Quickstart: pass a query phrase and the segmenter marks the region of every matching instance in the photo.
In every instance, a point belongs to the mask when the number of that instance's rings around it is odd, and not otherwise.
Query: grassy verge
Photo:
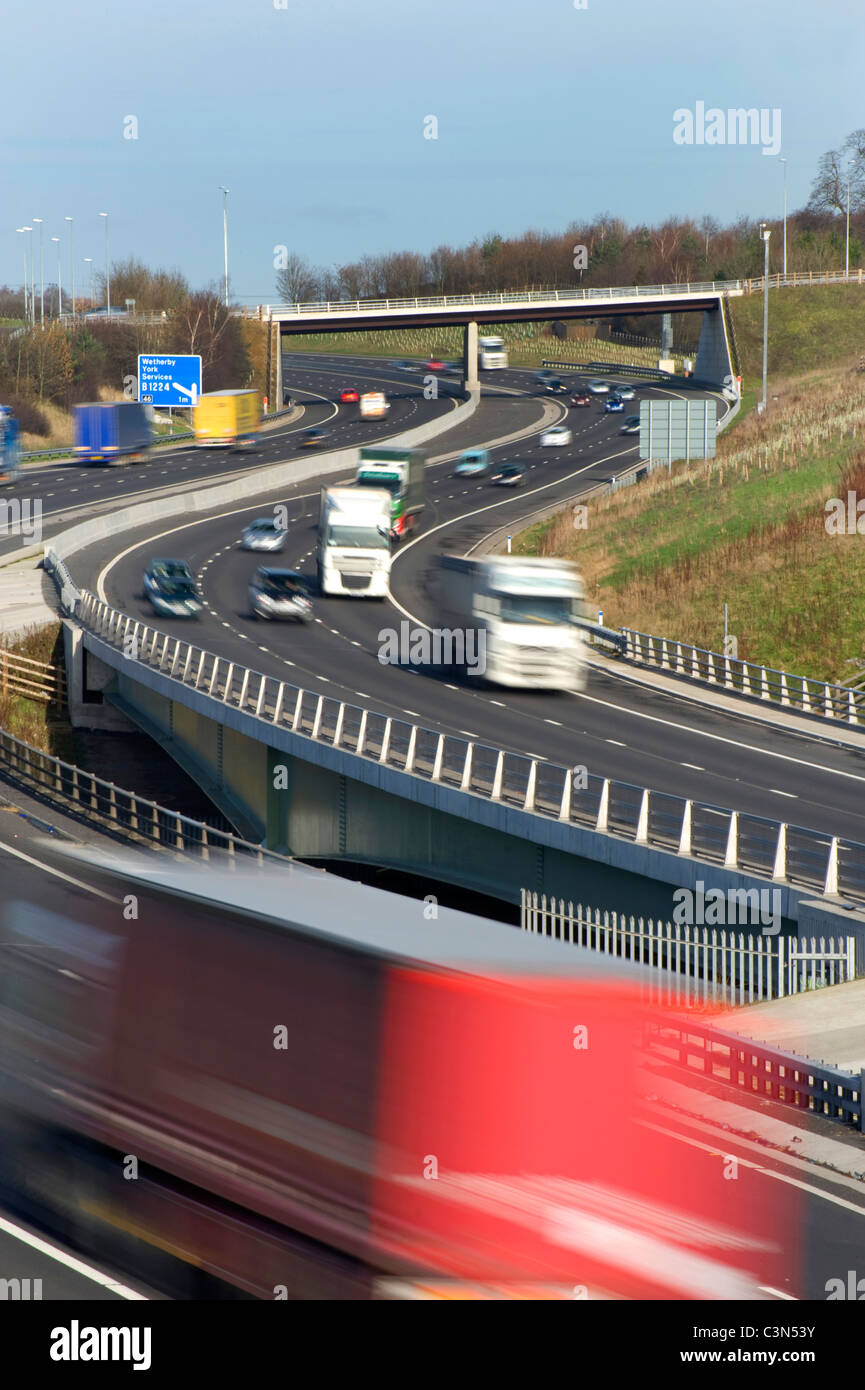
[[[515,541],[518,553],[565,556],[578,562],[584,574],[590,603],[604,609],[605,620],[717,650],[722,646],[725,602],[728,606],[728,631],[737,637],[739,657],[829,680],[849,680],[865,652],[865,568],[862,536],[827,534],[825,502],[851,491],[865,498],[865,393],[856,373],[811,372],[805,384],[796,379],[778,383],[777,398],[764,419],[746,414],[733,433],[720,439],[718,459],[709,464],[675,464],[671,475],[661,469],[644,482],[589,505],[588,529],[576,531],[571,510],[533,527]]]

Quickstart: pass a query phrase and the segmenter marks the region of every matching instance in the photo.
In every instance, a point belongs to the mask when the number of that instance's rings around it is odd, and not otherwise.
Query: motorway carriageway
[[[858,751],[832,744],[830,734],[803,735],[645,688],[593,668],[585,693],[524,692],[465,684],[378,663],[379,633],[411,616],[434,626],[436,617],[429,576],[439,550],[463,553],[506,523],[516,532],[538,506],[573,497],[582,485],[608,478],[634,460],[637,446],[619,433],[621,417],[603,415],[601,404],[568,413],[575,440],[569,448],[541,449],[534,437],[496,447],[496,460],[521,459],[530,465],[527,487],[504,496],[484,479],[454,479],[450,462],[428,467],[427,506],[420,535],[394,552],[391,604],[341,598],[315,599],[316,621],[307,628],[252,620],[247,609],[247,583],[258,563],[272,563],[314,574],[319,487],[305,482],[270,499],[288,505],[289,527],[286,550],[270,558],[238,550],[238,539],[248,520],[269,510],[267,498],[192,522],[165,521],[92,547],[72,559],[73,576],[131,615],[253,669],[395,717],[565,766],[583,765],[592,773],[865,842],[865,769]],[[431,444],[432,457],[522,429],[540,411],[538,398],[498,394],[496,386],[538,391],[530,372],[500,372],[474,417]],[[156,619],[142,595],[141,575],[155,554],[186,558],[200,577],[208,608],[197,623]],[[340,383],[353,375],[342,363],[336,376]],[[666,388],[645,387],[638,394],[654,394]]]

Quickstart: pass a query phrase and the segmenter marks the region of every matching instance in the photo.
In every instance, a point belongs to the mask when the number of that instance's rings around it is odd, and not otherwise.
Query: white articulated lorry
[[[474,647],[485,647],[485,666],[472,672],[495,684],[517,688],[544,688],[571,691],[585,688],[585,636],[577,621],[584,611],[584,588],[578,569],[569,561],[511,556],[464,557],[439,556],[439,620],[443,628],[484,633],[480,643],[475,635]]]
[[[391,558],[390,543],[392,501],[390,492],[384,489],[361,488],[347,485],[321,488],[318,553],[318,574],[322,594],[383,598],[388,594]]]

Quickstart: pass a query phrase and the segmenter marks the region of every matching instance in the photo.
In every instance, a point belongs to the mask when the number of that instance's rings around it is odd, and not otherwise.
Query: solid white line
[[[44,872],[48,874],[59,878],[109,902],[117,904],[122,902],[122,898],[117,898],[98,889],[87,883],[46,864],[1,840],[0,843],[0,850],[25,861]]]
[[[798,799],[798,795],[774,788],[770,788],[770,793],[792,799]]]
[[[110,1276],[68,1254],[41,1238],[34,1235],[4,1218],[0,1217],[0,1229],[34,1249],[49,1256],[71,1270],[112,1291],[120,1297],[129,1301],[149,1301],[148,1296],[138,1292],[123,1284],[119,1283]]]

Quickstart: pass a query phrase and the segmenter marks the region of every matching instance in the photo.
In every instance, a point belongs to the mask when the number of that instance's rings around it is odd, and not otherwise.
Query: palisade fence
[[[194,853],[206,860],[219,851],[231,858],[254,855],[260,864],[264,858],[285,864],[286,859],[211,823],[197,821],[124,789],[89,772],[43,752],[0,730],[0,771],[6,777],[47,800],[138,842],[145,841],[165,849]]]
[[[804,828],[589,774],[583,766],[566,767],[426,728],[266,676],[128,616],[88,592],[78,592],[65,565],[49,545],[44,562],[61,591],[61,606],[98,640],[186,688],[269,725],[418,778],[569,825],[573,825],[832,896],[865,903],[865,845]]]
[[[856,975],[855,937],[829,938],[786,937],[782,935],[745,934],[732,929],[683,924],[599,910],[521,889],[521,926],[524,931],[553,938],[652,968],[658,974],[649,981],[649,993],[661,1003],[681,1006],[720,1002],[736,1005],[774,999],[853,980]],[[735,901],[732,917],[750,916],[750,903]]]
[[[865,722],[865,691],[792,674],[698,648],[675,640],[662,638],[623,628],[625,659],[639,665],[649,666],[757,699],[856,726]]]

